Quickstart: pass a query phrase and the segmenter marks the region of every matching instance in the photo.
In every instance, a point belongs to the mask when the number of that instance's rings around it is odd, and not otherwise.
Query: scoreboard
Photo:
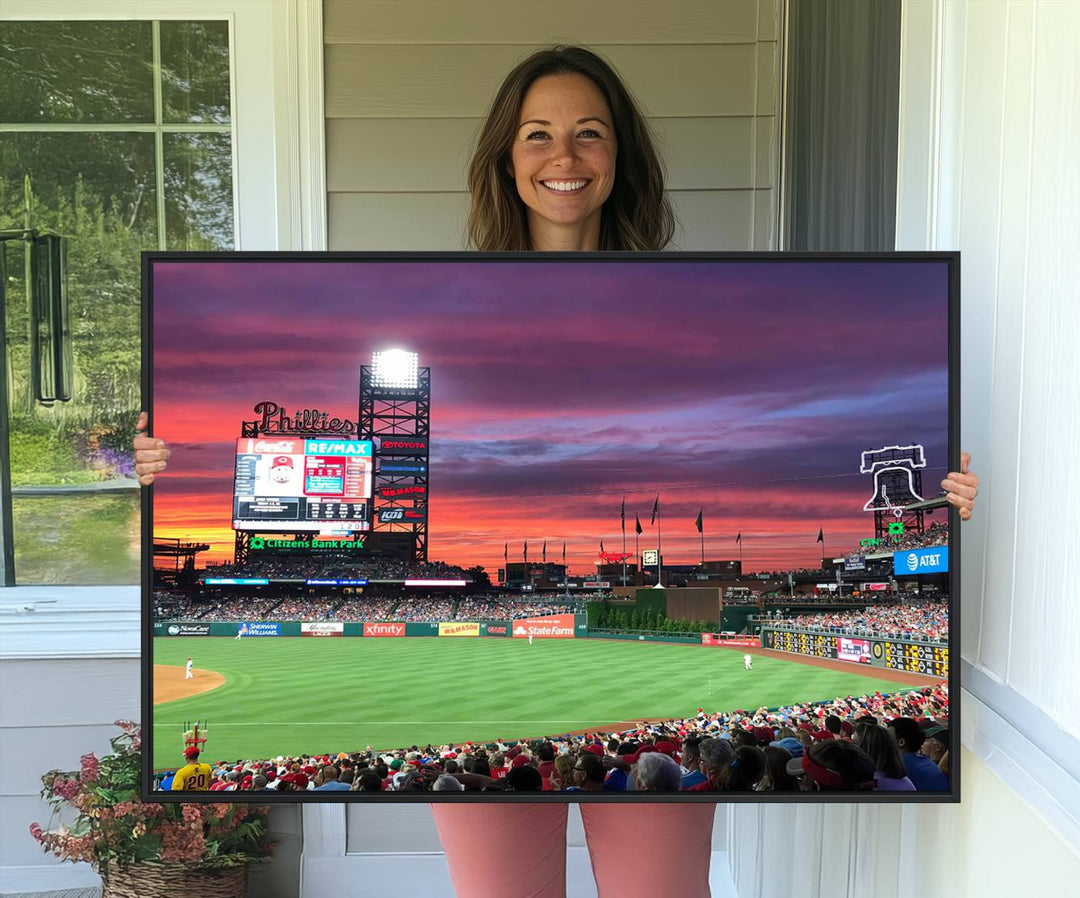
[[[765,647],[812,657],[837,660],[837,638],[819,633],[781,630],[768,630],[763,633],[765,637],[764,643]]]
[[[939,645],[931,645],[891,640],[875,640],[872,645],[872,652],[875,658],[881,660],[886,668],[945,678],[948,674],[949,651],[947,646]]]
[[[325,530],[363,531],[371,528],[372,466],[372,445],[370,441],[264,437],[238,439],[236,447],[233,506],[233,528],[240,530],[300,532]]]
[[[861,657],[862,662],[868,661],[873,666],[946,679],[949,671],[949,649],[947,645],[938,645],[899,640],[864,637],[857,642],[869,644],[869,658]],[[762,647],[818,658],[836,660],[849,660],[840,657],[839,644],[841,639],[851,639],[830,633],[767,628],[762,629]]]

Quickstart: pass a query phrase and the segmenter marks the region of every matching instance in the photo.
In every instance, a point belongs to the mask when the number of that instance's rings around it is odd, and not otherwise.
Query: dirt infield
[[[225,677],[218,672],[193,668],[194,679],[185,679],[185,667],[154,664],[153,676],[154,706],[200,694],[217,688],[225,683]]]
[[[919,687],[944,685],[947,681],[935,677],[864,664],[819,658],[782,651],[753,647],[742,650],[753,655],[761,655],[839,671],[846,673],[891,681],[902,685]]]

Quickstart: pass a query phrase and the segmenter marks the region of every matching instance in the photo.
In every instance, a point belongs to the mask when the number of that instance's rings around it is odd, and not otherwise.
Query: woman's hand
[[[141,412],[136,427],[138,433],[133,441],[133,447],[135,451],[135,469],[140,485],[145,486],[152,484],[157,474],[165,470],[166,466],[166,461],[171,455],[164,442],[143,434],[148,424],[148,416],[146,412]]]
[[[971,457],[969,453],[962,453],[961,460],[961,472],[949,472],[941,484],[942,488],[946,490],[946,498],[949,503],[957,507],[962,520],[970,519],[978,491],[979,479],[977,475],[969,472],[970,461]]]

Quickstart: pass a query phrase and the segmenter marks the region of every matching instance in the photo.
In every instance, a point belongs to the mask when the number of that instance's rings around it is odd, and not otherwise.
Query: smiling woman
[[[664,175],[645,117],[619,77],[603,59],[581,47],[554,47],[531,55],[510,72],[497,93],[481,131],[468,176],[471,205],[467,230],[472,247],[484,251],[556,250],[659,250],[668,246],[674,232],[674,217],[664,190]]]
[[[598,245],[603,205],[611,194],[615,170],[616,146],[610,111],[599,89],[585,76],[573,74],[547,76],[536,81],[526,94],[520,113],[522,121],[511,148],[511,168],[519,196],[526,206],[529,232],[535,242],[540,240],[564,250],[577,251],[588,245]]]

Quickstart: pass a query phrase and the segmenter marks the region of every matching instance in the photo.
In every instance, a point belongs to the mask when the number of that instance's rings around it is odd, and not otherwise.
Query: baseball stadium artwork
[[[954,253],[820,255],[776,254],[150,253],[144,255],[144,398],[154,434],[172,450],[166,469],[144,493],[144,799],[317,800],[958,801],[959,760],[948,756],[959,560],[954,515],[939,484],[957,466],[959,257]]]

